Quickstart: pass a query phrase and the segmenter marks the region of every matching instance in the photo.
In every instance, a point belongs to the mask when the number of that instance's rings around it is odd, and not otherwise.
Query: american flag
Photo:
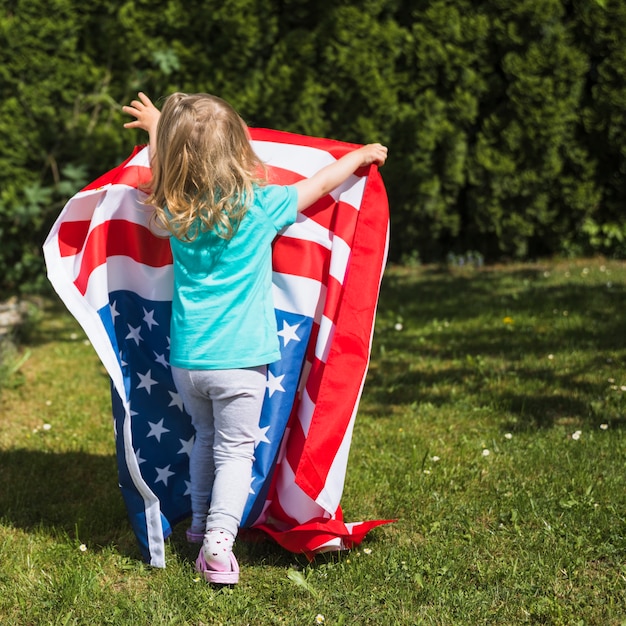
[[[241,527],[264,531],[287,550],[308,554],[347,548],[359,543],[370,529],[388,521],[344,522],[340,506],[354,422],[368,366],[377,300],[388,247],[388,202],[382,180],[375,165],[356,172],[346,183],[301,214],[296,222],[278,235],[273,247],[273,290],[282,358],[268,368],[267,390],[259,426],[251,487]],[[43,246],[49,279],[66,306],[81,324],[110,376],[119,482],[129,517],[145,560],[156,567],[165,567],[164,543],[174,525],[190,515],[189,456],[195,432],[174,385],[169,364],[169,325],[173,284],[169,241],[150,227],[151,208],[141,203],[151,176],[147,148],[138,146],[127,160],[77,193],[65,206]],[[270,182],[287,185],[309,176],[357,146],[340,142],[263,129],[250,130],[254,149],[267,166]]]

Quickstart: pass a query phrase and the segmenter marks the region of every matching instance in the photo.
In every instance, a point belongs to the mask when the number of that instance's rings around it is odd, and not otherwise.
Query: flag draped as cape
[[[369,530],[384,521],[345,523],[340,506],[353,427],[369,359],[375,312],[388,243],[388,202],[382,180],[375,165],[356,172],[346,183],[301,214],[297,222],[280,233],[273,246],[273,291],[282,358],[269,366],[267,388],[258,434],[250,493],[241,528],[261,529],[288,550],[307,554],[350,547],[360,542]],[[141,203],[146,196],[142,189],[151,177],[147,148],[138,147],[127,160],[80,191],[68,201],[43,245],[49,278],[62,300],[83,327],[110,376],[119,482],[130,520],[146,562],[158,567],[165,567],[164,543],[174,524],[190,515],[189,456],[195,432],[173,383],[168,362],[172,287],[172,262],[168,239],[157,236],[150,226],[151,208]],[[265,129],[251,129],[253,148],[268,167],[270,183],[289,184],[312,175],[356,146]]]

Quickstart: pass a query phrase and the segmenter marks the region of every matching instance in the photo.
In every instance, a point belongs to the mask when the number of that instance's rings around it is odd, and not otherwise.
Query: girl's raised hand
[[[155,132],[160,115],[160,111],[154,105],[150,99],[142,92],[138,92],[138,100],[133,100],[130,104],[122,107],[122,111],[136,118],[135,120],[124,124],[124,128],[139,128],[144,130],[151,134]]]

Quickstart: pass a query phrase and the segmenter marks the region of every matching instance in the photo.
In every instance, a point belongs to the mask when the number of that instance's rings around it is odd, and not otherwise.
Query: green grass
[[[22,347],[31,354],[3,385],[0,424],[0,624],[313,625],[319,613],[328,625],[421,625],[534,624],[623,626],[626,619],[626,263],[585,260],[481,269],[389,268],[383,283],[370,369],[355,429],[342,505],[347,520],[398,518],[396,523],[373,530],[362,545],[350,552],[319,556],[312,564],[269,543],[238,543],[235,549],[243,570],[239,586],[218,590],[208,586],[193,572],[194,551],[185,544],[183,523],[167,546],[168,568],[158,571],[142,564],[117,487],[108,381],[104,371],[74,320],[52,301]]]

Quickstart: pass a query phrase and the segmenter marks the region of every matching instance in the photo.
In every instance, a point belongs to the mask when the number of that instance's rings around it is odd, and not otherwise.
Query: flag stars
[[[137,347],[142,339],[140,335],[141,327],[142,326],[134,327],[128,324],[129,332],[125,339],[135,340]]]
[[[277,376],[273,376],[272,372],[268,371],[268,377],[266,386],[269,391],[269,397],[271,398],[275,391],[286,392],[282,385],[282,382],[285,376],[284,374]]]
[[[113,322],[115,323],[115,319],[121,314],[116,310],[117,303],[118,302],[114,301],[110,304],[110,311]]]
[[[187,454],[190,458],[191,454],[191,451],[193,447],[195,436],[192,436],[189,440],[179,439],[182,446],[178,452],[178,454]]]
[[[169,368],[169,364],[166,359],[164,354],[160,354],[155,351],[153,351],[153,352],[155,356],[155,362],[158,363],[167,369]]]
[[[150,431],[147,435],[147,437],[154,436],[160,444],[161,437],[164,433],[171,432],[163,426],[164,419],[162,419],[156,423],[148,422],[150,427]]]
[[[291,340],[300,341],[300,337],[298,336],[296,332],[300,325],[301,324],[289,325],[286,320],[283,320],[283,328],[277,334],[283,338],[284,346],[287,346]]]
[[[269,424],[268,426],[262,428],[260,427],[258,428],[257,433],[255,437],[255,449],[261,443],[266,443],[268,444],[272,442],[266,437],[267,432],[270,428]]]
[[[157,475],[157,479],[155,480],[155,484],[159,482],[163,482],[166,487],[168,482],[169,477],[173,476],[175,473],[170,471],[171,464],[167,466],[163,468],[155,468]]]
[[[135,453],[136,461],[137,459],[137,464],[140,465],[145,462],[146,462],[146,459],[142,458],[140,454],[140,449],[137,449]]]
[[[137,372],[138,377],[139,377],[141,382],[137,385],[137,390],[142,388],[146,389],[147,393],[150,394],[151,392],[151,387],[156,384],[158,384],[156,380],[152,379],[151,374],[150,368],[145,374],[140,374],[142,373]]]
[[[153,326],[158,326],[159,324],[154,319],[154,310],[148,311],[144,307],[143,310],[144,314],[143,321],[145,322],[151,332]]]
[[[171,396],[171,400],[168,406],[169,407],[176,406],[182,413],[183,409],[183,402],[181,396],[176,392],[168,391],[169,395]]]

